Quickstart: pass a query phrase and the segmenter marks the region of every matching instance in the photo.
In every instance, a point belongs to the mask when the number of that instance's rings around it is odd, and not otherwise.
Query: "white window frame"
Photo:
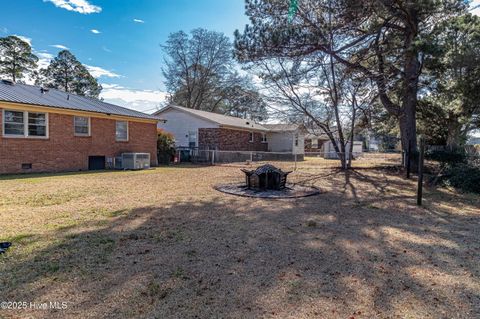
[[[198,145],[198,130],[196,131],[188,131],[188,145],[190,148],[190,143],[195,142],[195,146],[193,147],[197,147]],[[196,137],[195,138],[194,141],[192,141],[192,136]]]
[[[74,136],[80,136],[87,137],[91,136],[91,118],[87,116],[73,116],[73,120]],[[78,118],[76,117],[80,117],[87,118],[88,120],[87,124],[88,126],[88,133],[77,133],[76,130],[75,118]],[[128,129],[127,127],[127,131],[128,132]],[[129,134],[127,133],[127,135]]]
[[[267,143],[267,134],[263,132],[262,133],[262,137],[261,142],[263,143]]]
[[[115,123],[115,137],[116,141],[121,142],[128,142],[129,140],[129,121],[123,120],[116,120]],[[127,132],[126,136],[127,135],[126,139],[118,139],[117,136],[117,123],[119,122],[125,122],[126,124]]]
[[[254,142],[254,133],[253,131],[249,131],[249,142],[252,143]]]
[[[9,109],[2,109],[2,136],[5,138],[18,138],[41,139],[49,139],[49,113],[45,112],[37,111],[32,111],[32,112],[13,109],[7,108]],[[23,112],[23,120],[24,130],[23,135],[7,134],[5,132],[5,112],[9,111],[14,112]],[[28,121],[28,117],[29,113],[38,113],[45,114],[45,126],[46,134],[45,136],[41,136],[29,135],[28,128],[29,124]]]

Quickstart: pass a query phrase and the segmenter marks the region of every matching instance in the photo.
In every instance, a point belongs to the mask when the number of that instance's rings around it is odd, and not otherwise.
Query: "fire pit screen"
[[[292,171],[284,172],[280,169],[270,164],[265,165],[261,166],[254,170],[248,170],[242,169],[246,176],[246,185],[248,189],[257,189],[262,190],[266,189],[275,190],[280,190],[285,188],[287,177]]]
[[[321,194],[318,188],[311,186],[306,186],[298,184],[287,184],[287,177],[292,171],[285,172],[278,168],[270,164],[266,164],[254,170],[241,169],[245,174],[246,183],[232,183],[215,185],[214,188],[219,191],[228,194],[245,197],[266,198],[274,199],[291,198],[297,198]]]

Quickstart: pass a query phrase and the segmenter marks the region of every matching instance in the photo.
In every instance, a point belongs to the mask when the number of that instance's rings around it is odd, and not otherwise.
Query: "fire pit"
[[[242,172],[244,172],[246,177],[246,187],[249,189],[263,189],[280,190],[285,188],[288,174],[292,171],[284,172],[278,168],[270,164],[266,164],[261,166],[254,170],[248,170],[242,169]]]
[[[273,198],[273,199],[305,197],[320,194],[319,189],[315,187],[299,185],[300,184],[287,184],[287,177],[292,171],[285,172],[278,168],[270,164],[266,164],[253,170],[240,169],[245,175],[245,183],[223,184],[214,186],[215,189],[221,192],[234,195],[246,197]]]

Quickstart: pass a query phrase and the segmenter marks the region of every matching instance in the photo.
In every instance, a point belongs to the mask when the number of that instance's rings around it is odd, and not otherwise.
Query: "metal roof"
[[[97,99],[76,95],[71,93],[67,93],[57,89],[42,90],[41,86],[36,86],[9,82],[2,79],[0,82],[0,101],[42,106],[65,109],[92,112],[145,119],[162,120],[156,116],[151,115],[102,101]]]
[[[213,122],[223,126],[239,128],[253,130],[268,131],[269,129],[257,123],[252,120],[244,119],[236,117],[224,115],[216,113],[198,110],[193,109],[179,106],[175,105],[169,105],[163,109],[156,112],[155,115],[159,115],[169,109],[174,109],[186,112],[196,116]]]

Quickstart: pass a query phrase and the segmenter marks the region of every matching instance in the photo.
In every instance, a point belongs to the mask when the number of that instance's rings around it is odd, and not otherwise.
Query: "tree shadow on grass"
[[[65,172],[43,173],[36,173],[14,174],[10,174],[0,175],[0,181],[5,180],[12,180],[33,179],[37,178],[58,177],[68,176],[83,175],[96,175],[105,173],[120,172],[122,171],[106,170],[94,170],[88,171],[77,171]]]
[[[54,177],[82,176],[101,176],[101,174],[109,173],[124,174],[135,172],[139,172],[138,170],[106,169],[104,170],[86,170],[80,171],[58,172],[48,173],[50,172],[38,173],[10,174],[0,175],[0,181],[17,180],[32,179]],[[157,169],[176,169],[197,168],[208,167],[204,165],[197,165],[189,163],[181,163],[183,164],[169,165],[160,165],[149,169],[145,169],[140,172],[147,173],[151,171],[155,171]]]
[[[121,214],[115,214],[106,222],[95,221],[56,230],[35,240],[50,242],[48,246],[31,252],[27,257],[16,259],[17,254],[8,255],[1,260],[0,288],[6,300],[51,301],[69,301],[67,310],[32,311],[35,317],[62,318],[74,317],[89,318],[156,317],[160,318],[213,317],[344,317],[366,318],[405,317],[426,318],[475,317],[480,315],[478,254],[480,242],[476,229],[480,219],[478,215],[452,215],[446,221],[443,213],[410,207],[407,211],[400,209],[371,208],[357,205],[358,197],[347,198],[339,191],[301,199],[279,201],[250,199],[221,196],[211,199],[137,208]],[[377,184],[378,180],[352,174],[348,183],[358,189],[359,182]],[[381,192],[382,187],[373,187],[378,193],[377,201],[389,201],[397,198]],[[22,316],[26,312],[15,312]]]

